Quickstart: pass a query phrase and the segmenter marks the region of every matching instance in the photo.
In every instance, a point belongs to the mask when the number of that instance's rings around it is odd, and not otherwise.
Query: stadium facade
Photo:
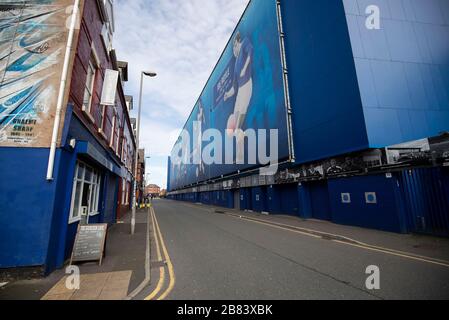
[[[416,232],[449,236],[449,2],[442,0],[352,0],[336,1],[316,0],[251,0],[209,79],[184,128],[189,134],[190,142],[180,136],[168,164],[169,197],[176,200],[197,202],[230,208],[275,214],[285,214],[395,232]],[[216,143],[212,153],[223,145],[203,138],[208,129],[217,129],[225,136],[235,132],[236,141],[248,141],[247,136],[239,137],[238,131],[243,132],[249,129],[278,130],[278,172],[274,175],[259,175],[259,168],[266,163],[247,164],[221,164],[191,163],[206,146]],[[188,154],[183,154],[181,145],[192,144]],[[246,142],[244,149],[247,154],[255,147]],[[175,157],[189,161],[172,161]],[[267,145],[275,142],[269,137]]]

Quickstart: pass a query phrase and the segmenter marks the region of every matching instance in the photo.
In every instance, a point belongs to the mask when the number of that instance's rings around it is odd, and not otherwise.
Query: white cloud
[[[140,70],[155,70],[159,77],[145,79],[144,87],[142,127],[141,132],[141,146],[145,147],[148,154],[159,158],[168,156],[175,141],[219,57],[249,0],[118,0],[115,7],[116,29],[114,43],[119,59],[129,62],[129,81],[125,88],[126,93],[134,95],[137,110]],[[166,166],[159,165],[150,169],[152,182],[166,187]]]

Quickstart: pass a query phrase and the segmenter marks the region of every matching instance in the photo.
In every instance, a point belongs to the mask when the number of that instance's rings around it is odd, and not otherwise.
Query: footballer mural
[[[287,119],[287,112],[285,104],[284,85],[276,4],[272,1],[251,1],[243,18],[239,23],[207,83],[184,129],[190,136],[180,138],[175,146],[172,158],[176,158],[180,145],[190,144],[189,155],[182,156],[187,162],[171,163],[170,184],[171,188],[179,188],[249,169],[260,167],[262,163],[251,163],[248,159],[248,153],[257,150],[261,143],[268,145],[277,144],[278,150],[278,160],[288,159],[290,155]],[[264,131],[277,130],[277,141],[273,141],[268,133],[267,141],[257,141],[258,146],[251,145],[244,134],[247,130]],[[222,149],[223,163],[205,164],[201,155],[211,143]],[[233,138],[233,163],[225,162],[225,137]],[[204,135],[210,129],[219,130],[224,141],[215,141]]]

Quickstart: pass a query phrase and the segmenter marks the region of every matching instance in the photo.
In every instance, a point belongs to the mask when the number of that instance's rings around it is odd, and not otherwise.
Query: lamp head
[[[156,77],[157,75],[157,73],[156,72],[148,71],[144,71],[142,72],[145,76],[152,77]]]

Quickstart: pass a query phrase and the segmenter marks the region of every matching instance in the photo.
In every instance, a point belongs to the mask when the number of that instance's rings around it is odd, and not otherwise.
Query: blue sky
[[[167,183],[167,160],[171,150],[199,95],[222,52],[249,0],[115,0],[116,33],[114,39],[114,44],[119,60],[129,61],[129,81],[126,85],[125,92],[134,96],[136,109],[137,109],[140,74],[140,70],[155,70],[158,74],[158,78],[146,78],[144,84],[143,111],[141,134],[141,146],[145,147],[147,156],[151,156],[151,160],[147,161],[148,180],[165,188]]]

